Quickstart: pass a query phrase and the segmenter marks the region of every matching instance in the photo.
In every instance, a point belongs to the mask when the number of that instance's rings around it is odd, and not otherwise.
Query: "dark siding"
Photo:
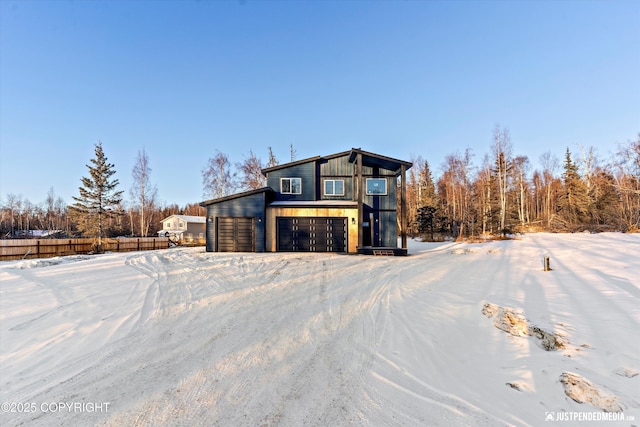
[[[349,159],[354,157],[349,153],[315,159],[268,172],[268,186],[276,192],[275,200],[280,201],[346,200],[357,200],[356,191],[357,186],[354,165]],[[377,246],[397,247],[397,171],[384,169],[382,163],[376,159],[369,159],[365,157],[362,169],[363,189],[363,222],[370,222],[370,213],[378,221],[372,223],[372,228],[367,227],[367,236],[365,240]],[[284,195],[280,193],[280,179],[285,177],[300,177],[302,181],[302,195]],[[387,194],[378,196],[366,195],[366,178],[384,178],[387,182]],[[324,196],[324,182],[328,179],[343,179],[345,194],[341,196]],[[372,242],[370,231],[375,234]],[[284,247],[289,244],[283,241]]]
[[[355,189],[353,176],[354,172],[354,164],[349,162],[349,155],[324,160],[319,163],[319,174],[320,178],[317,184],[317,196],[318,200],[324,199],[327,200],[355,200]],[[344,180],[345,188],[344,186],[345,192],[344,196],[328,196],[324,195],[324,179],[335,179]]]
[[[397,238],[397,213],[394,211],[390,212],[379,212],[380,222],[381,226],[379,230],[380,242],[380,246],[396,247],[398,243]]]
[[[391,171],[381,170],[371,174],[371,175],[363,177],[363,190],[365,193],[363,202],[376,210],[383,210],[396,209],[397,179],[395,176],[391,176]],[[385,178],[387,182],[387,195],[381,196],[366,195],[366,178]]]
[[[382,246],[397,247],[397,177],[391,176],[394,172],[378,168],[369,168],[368,176],[363,176],[363,190],[365,193],[363,201],[365,205],[364,212],[364,221],[369,221],[369,214],[373,213],[378,222],[373,224],[374,228],[374,241],[371,245],[378,246]],[[387,195],[376,196],[370,195],[366,195],[366,178],[385,178],[387,182]]]
[[[316,200],[315,161],[310,162],[272,171],[268,173],[267,185],[276,192],[275,201],[311,201]],[[302,188],[302,194],[298,195],[280,193],[280,178],[301,178]]]
[[[207,245],[206,249],[209,253],[215,251],[216,245],[216,230],[217,226],[216,221],[218,217],[234,217],[255,218],[255,252],[265,252],[265,216],[266,194],[265,192],[213,204],[207,206],[207,237],[206,241]]]

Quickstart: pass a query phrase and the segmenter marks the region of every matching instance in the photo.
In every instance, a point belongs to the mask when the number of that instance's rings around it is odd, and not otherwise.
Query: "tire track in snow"
[[[22,397],[39,402],[88,399],[111,402],[109,414],[47,414],[35,419],[23,415],[15,419],[15,424],[52,425],[70,423],[81,425],[357,425],[484,425],[527,424],[508,410],[498,407],[498,416],[489,415],[494,408],[465,392],[465,369],[484,369],[469,365],[480,352],[505,350],[490,341],[485,348],[469,348],[467,354],[456,354],[447,347],[457,348],[469,335],[493,331],[481,319],[480,309],[485,298],[500,297],[500,305],[521,298],[518,280],[524,275],[507,264],[515,249],[510,241],[467,247],[478,251],[461,255],[435,250],[404,258],[367,257],[315,254],[208,254],[198,250],[183,249],[132,255],[128,265],[145,276],[137,286],[140,291],[150,289],[138,308],[142,321],[124,337],[108,341],[89,355],[70,358],[59,372],[45,378],[47,385],[31,383],[12,389],[10,397]],[[441,372],[437,379],[450,379],[452,384],[442,384],[424,373]],[[496,277],[497,284],[486,278],[473,277],[476,270]],[[490,384],[484,384],[480,392],[496,389]],[[487,254],[487,248],[503,249],[498,253]],[[493,365],[491,373],[500,372],[501,367]],[[132,286],[128,298],[137,295]]]
[[[217,348],[210,347],[214,340],[222,351],[212,358],[212,362],[217,360],[213,368],[202,369],[181,380],[181,394],[193,397],[190,402],[211,402],[212,396],[217,396],[223,401],[216,401],[215,407],[238,404],[238,402],[227,402],[231,399],[243,400],[249,394],[245,388],[255,386],[256,371],[255,367],[263,363],[265,346],[264,342],[248,346],[255,339],[255,335],[248,335],[249,342],[242,342],[243,336],[235,337],[233,332],[247,333],[257,323],[264,327],[274,323],[272,307],[265,306],[264,296],[270,296],[275,287],[281,287],[283,283],[264,283],[250,289],[237,287],[235,283],[230,283],[228,287],[237,290],[225,292],[219,295],[221,299],[217,308],[223,308],[224,313],[217,313],[219,319],[229,321],[222,322],[231,325],[226,331],[222,330],[216,337],[205,344],[206,349],[216,353]],[[150,423],[161,420],[171,415],[158,410],[163,406],[165,392],[142,405],[140,419]],[[228,387],[223,392],[210,390],[212,384],[216,384],[218,378],[225,378],[230,376],[236,378],[232,385],[222,382],[221,388]],[[272,272],[266,276],[272,278],[280,276],[279,272],[286,264],[277,264],[277,269],[269,270],[260,265],[258,269]],[[186,415],[194,413],[194,408],[192,403],[183,411],[177,411],[193,422],[193,417]],[[205,412],[208,421],[216,418],[211,413],[212,409],[208,408]],[[241,279],[231,265],[231,271],[229,278]],[[170,402],[178,397],[175,393],[169,392]],[[203,381],[203,378],[214,379],[211,381]],[[239,376],[239,372],[245,373]],[[115,420],[114,425],[119,424]]]
[[[437,348],[441,345],[446,347],[446,342],[440,341],[439,330],[450,330],[448,326],[435,323],[425,323],[432,319],[438,322],[457,322],[457,318],[469,303],[465,297],[458,294],[472,278],[468,272],[473,270],[473,264],[482,262],[482,257],[478,258],[471,252],[462,256],[438,250],[425,252],[399,261],[391,260],[391,278],[387,278],[391,284],[387,314],[377,348],[376,357],[366,384],[360,405],[363,419],[373,425],[465,425],[472,419],[474,424],[483,425],[510,424],[453,393],[445,391],[438,386],[421,379],[421,373],[410,372],[402,366],[416,366],[414,362],[404,359],[405,355],[395,352],[396,348],[415,349],[411,356],[421,358],[430,367],[425,370],[443,371],[447,369],[449,360],[441,357],[441,352]],[[455,256],[460,268],[452,270],[447,261]],[[415,300],[420,301],[421,312],[406,311],[408,307],[415,307]],[[477,304],[472,304],[467,310],[470,315]],[[433,345],[434,351],[424,353]],[[456,310],[450,312],[452,306],[456,306]]]

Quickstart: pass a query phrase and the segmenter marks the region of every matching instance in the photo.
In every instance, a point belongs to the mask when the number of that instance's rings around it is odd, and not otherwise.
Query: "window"
[[[344,196],[344,180],[324,180],[324,194],[327,196]]]
[[[281,178],[281,194],[302,194],[301,187],[301,178]]]
[[[387,180],[384,178],[366,178],[366,195],[387,195]]]

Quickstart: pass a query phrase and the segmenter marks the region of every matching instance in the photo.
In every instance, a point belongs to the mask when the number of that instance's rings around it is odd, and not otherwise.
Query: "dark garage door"
[[[217,243],[219,252],[255,252],[255,231],[253,218],[237,217],[219,217],[217,224]]]
[[[347,249],[347,218],[333,217],[279,217],[277,222],[278,224],[278,251],[323,252],[345,252]]]

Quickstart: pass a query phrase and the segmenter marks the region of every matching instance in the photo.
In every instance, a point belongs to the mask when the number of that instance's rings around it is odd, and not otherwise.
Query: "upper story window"
[[[301,178],[281,178],[280,182],[281,192],[283,194],[302,194],[301,187]]]
[[[324,192],[325,196],[344,196],[344,180],[324,180]]]
[[[387,180],[384,178],[366,178],[366,195],[387,195]]]

